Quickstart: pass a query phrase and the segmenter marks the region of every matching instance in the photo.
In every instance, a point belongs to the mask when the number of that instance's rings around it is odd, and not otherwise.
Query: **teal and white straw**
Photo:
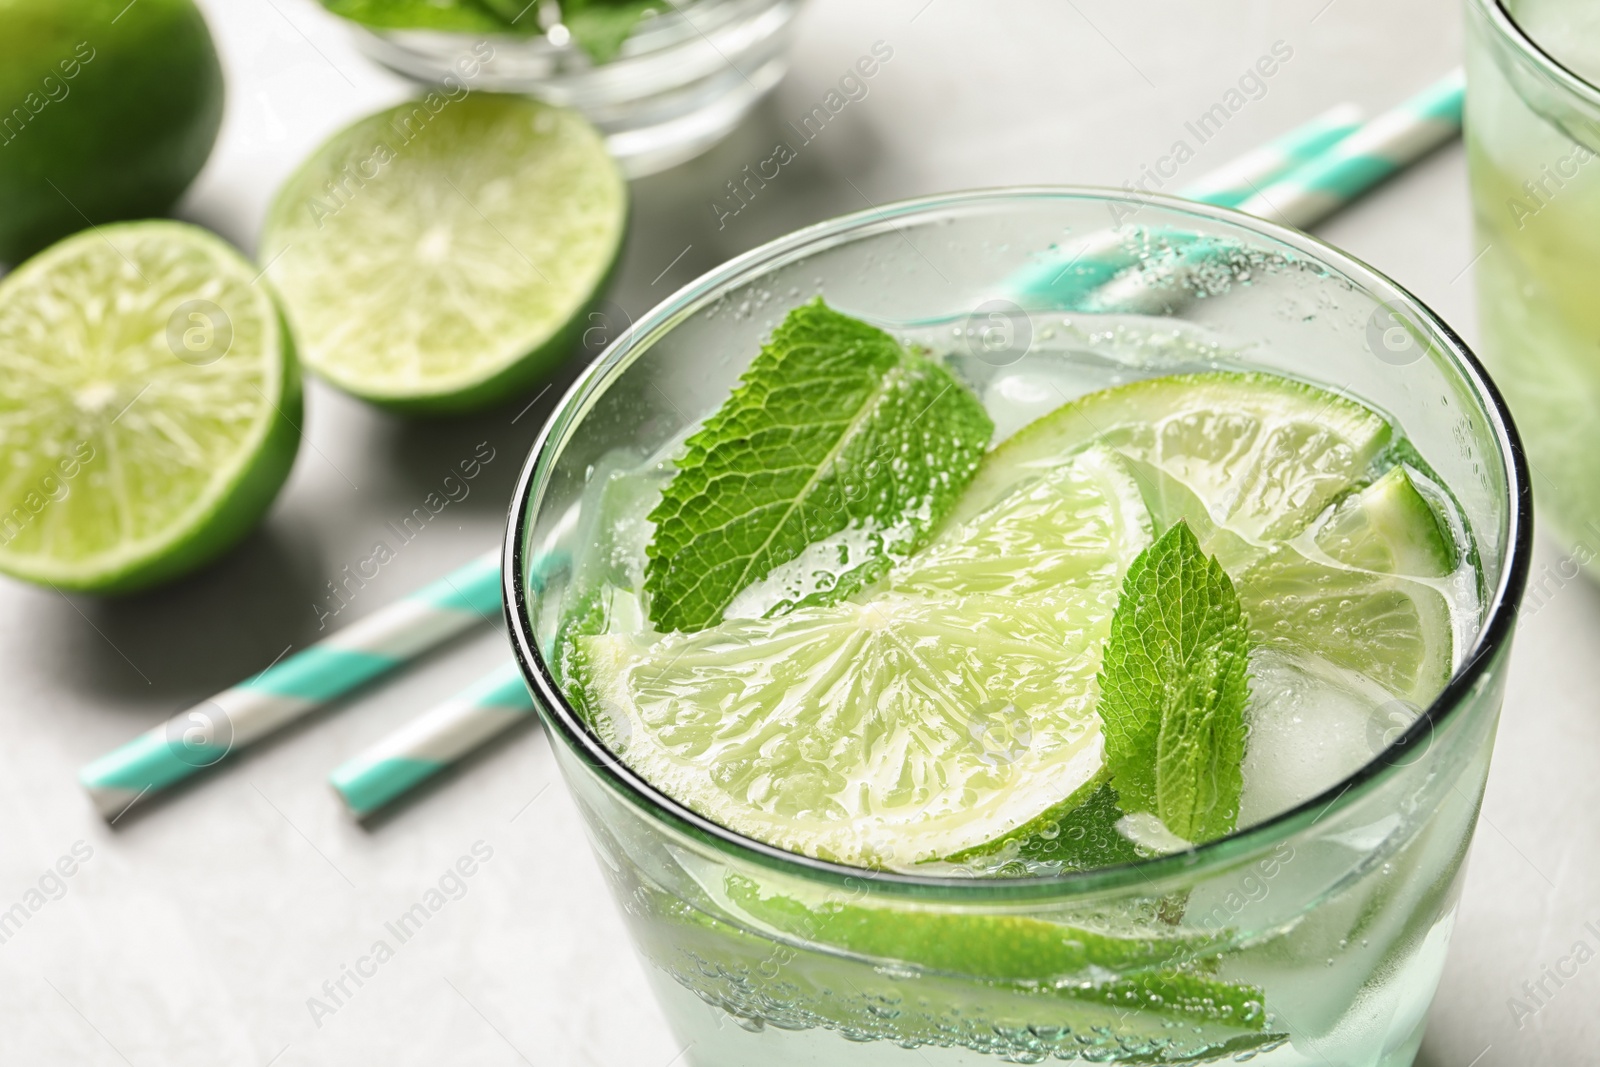
[[[1243,212],[1304,229],[1310,227],[1461,132],[1465,76],[1459,68],[1403,104],[1375,118],[1302,167],[1277,180],[1237,206]]]
[[[1336,106],[1265,145],[1246,154],[1205,175],[1179,193],[1187,199],[1232,207],[1253,195],[1254,191],[1295,170],[1360,128],[1360,109],[1349,103]],[[1071,307],[1096,304],[1093,294],[1134,263],[1137,259],[1125,246],[1125,235],[1119,226],[1085,234],[1082,238],[1066,242],[1051,257],[1022,271],[1005,285],[1009,294],[1031,306]]]
[[[329,780],[352,813],[361,818],[380,808],[533,713],[533,703],[516,663],[508,663],[453,699],[435,707],[400,728],[369,749],[334,770]]]
[[[1255,195],[1237,205],[1239,211],[1306,230],[1460,133],[1464,91],[1464,75],[1458,69],[1397,107],[1368,121],[1315,159],[1260,188]],[[1142,311],[1150,304],[1170,314],[1174,301],[1191,298],[1187,290],[1169,285],[1153,288],[1143,271],[1124,270],[1087,293],[1072,294],[1079,307],[1102,311]],[[1215,259],[1220,248],[1212,241],[1168,235],[1165,274],[1170,278],[1201,268]]]
[[[1204,176],[1178,194],[1190,200],[1232,208],[1252,197],[1261,186],[1280,177],[1320,156],[1360,127],[1362,119],[1361,109],[1351,102],[1336,106],[1276,139],[1241,156]]]
[[[110,819],[138,802],[222,760],[232,751],[272,733],[317,708],[398,667],[452,637],[499,614],[501,598],[500,554],[496,551],[484,555],[396,603],[374,613],[157,726],[81,769],[79,778],[100,814]]]

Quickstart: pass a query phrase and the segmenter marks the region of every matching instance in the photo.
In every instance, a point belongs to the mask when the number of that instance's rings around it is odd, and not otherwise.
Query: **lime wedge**
[[[376,403],[409,412],[436,413],[474,409],[514,395],[551,370],[574,346],[617,258],[626,224],[626,188],[597,131],[577,113],[524,98],[476,93],[451,102],[435,93],[425,102],[411,102],[366,118],[333,136],[283,185],[266,220],[259,255],[283,297],[307,366],[336,386]]]
[[[336,15],[373,28],[407,30],[431,30],[482,35],[507,32],[505,22],[472,0],[322,0],[323,5]],[[533,32],[538,32],[534,22]]]
[[[890,907],[851,903],[820,892],[801,899],[730,874],[707,908],[643,884],[633,899],[652,920],[640,924],[642,950],[648,959],[705,1002],[754,1030],[767,1026],[788,1030],[827,1028],[858,1042],[891,1041],[905,1048],[970,1049],[1008,1062],[1083,1061],[1126,1064],[1227,1062],[1284,1042],[1260,989],[1219,975],[1215,956],[1227,943],[1204,931],[1126,929],[1113,932],[1016,915],[958,913],[905,905]]]
[[[577,639],[584,702],[609,745],[657,786],[724,826],[794,851],[857,865],[902,868],[992,841],[1051,806],[1097,773],[1101,762],[1095,676],[1123,572],[1149,540],[1149,521],[1133,481],[1115,455],[1094,448],[1021,485],[994,507],[946,533],[873,591],[832,607],[799,609],[776,619],[735,618],[693,634],[616,633]]]
[[[1307,653],[1371,678],[1398,697],[1421,707],[1431,702],[1447,683],[1454,666],[1452,613],[1441,586],[1456,566],[1455,543],[1404,467],[1395,467],[1366,489],[1345,499],[1310,536],[1276,547],[1242,576],[1237,589],[1256,640],[1266,644]]]
[[[286,478],[298,448],[302,393],[287,332],[254,267],[224,242],[195,226],[151,221],[104,227],[66,239],[43,252],[0,282],[0,363],[7,385],[0,392],[0,447],[9,461],[0,483],[0,570],[28,580],[83,591],[120,593],[192,570],[234,543],[258,522]]]
[[[1354,497],[1347,498],[1314,534],[1319,548],[1341,564],[1377,573],[1436,579],[1448,576],[1456,569],[1458,558],[1455,541],[1442,522],[1437,511],[1420,492],[1406,467],[1396,466]]]
[[[1108,772],[1104,769],[1066,798],[1022,825],[1007,832],[1002,838],[948,857],[947,863],[958,865],[969,873],[1014,876],[1109,867],[1135,861],[1151,853],[1137,847],[1132,839],[1117,828],[1124,815]]]
[[[1198,497],[1213,520],[1249,543],[1293,535],[1360,479],[1393,434],[1387,420],[1354,400],[1279,376],[1253,373],[1213,372],[1150,379],[1086,395],[1033,422],[997,448],[974,481],[957,513],[957,522],[989,504],[1027,474],[1049,468],[1097,437],[1129,457],[1170,475]],[[1163,528],[1179,517],[1159,514],[1159,501],[1150,500],[1158,525]]]
[[[762,929],[877,960],[895,960],[928,970],[1050,990],[1063,998],[1203,1020],[1231,1022],[1242,1030],[1262,1030],[1266,1022],[1261,989],[1217,980],[1199,972],[1227,939],[1206,931],[1168,928],[1156,937],[1146,928],[1120,935],[1021,915],[956,913],[935,908],[873,906],[832,900],[806,901],[778,893],[768,895],[757,882],[730,874],[723,887],[727,904]]]

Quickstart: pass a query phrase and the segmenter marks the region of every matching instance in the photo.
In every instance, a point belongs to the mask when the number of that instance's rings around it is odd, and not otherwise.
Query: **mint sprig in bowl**
[[[721,139],[777,84],[786,70],[789,29],[800,0],[484,0],[321,0],[326,8],[349,23],[359,48],[378,64],[435,89],[445,103],[473,90],[523,94],[581,111],[606,135],[608,148],[631,177],[651,173],[696,156]]]

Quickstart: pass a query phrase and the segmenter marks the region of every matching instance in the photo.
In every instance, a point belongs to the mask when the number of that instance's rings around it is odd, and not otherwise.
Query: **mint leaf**
[[[357,23],[378,28],[409,29],[431,29],[454,32],[485,33],[503,32],[505,28],[502,20],[470,0],[322,0],[323,5],[334,14]],[[536,22],[533,31],[538,32]]]
[[[943,367],[906,350],[881,330],[830,309],[820,299],[789,312],[728,399],[689,440],[658,506],[649,514],[656,530],[647,550],[645,585],[651,620],[660,631],[697,631],[717,624],[737,595],[813,545],[848,531],[835,552],[803,575],[808,587],[776,603],[766,614],[776,614],[800,603],[826,603],[842,598],[880,575],[890,561],[920,547],[975,473],[993,426],[978,400]]]
[[[542,32],[539,26],[539,0],[468,0],[468,2],[482,8],[505,24],[507,28],[514,26],[530,34],[537,34]],[[438,3],[442,0],[426,0],[430,3]]]
[[[562,21],[572,34],[575,42],[596,64],[608,62],[619,54],[624,43],[649,12],[659,14],[671,10],[665,0],[562,0]]]
[[[463,32],[496,33],[536,36],[545,32],[540,24],[537,0],[519,0],[322,0],[323,5],[335,14],[366,25],[384,28],[425,28]],[[647,16],[671,11],[669,0],[561,0],[562,22],[571,33],[573,41],[596,64],[607,63],[619,54],[623,45]]]
[[[1107,765],[1123,811],[1153,813],[1174,835],[1196,843],[1225,835],[1235,829],[1241,792],[1246,733],[1248,629],[1233,585],[1216,559],[1206,556],[1186,522],[1178,522],[1136,558],[1128,571],[1114,616],[1099,679],[1101,694],[1098,709],[1103,723]]]

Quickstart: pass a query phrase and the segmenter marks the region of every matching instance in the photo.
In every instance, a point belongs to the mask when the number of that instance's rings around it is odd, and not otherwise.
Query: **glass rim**
[[[1532,548],[1532,491],[1522,445],[1502,396],[1460,336],[1409,291],[1362,261],[1307,234],[1241,212],[1164,195],[1098,187],[1061,185],[989,188],[938,194],[894,202],[813,224],[741,254],[687,284],[639,318],[578,376],[551,414],[526,459],[511,502],[503,554],[503,603],[517,664],[555,734],[616,792],[651,816],[696,839],[758,865],[849,887],[868,881],[876,889],[912,896],[958,897],[970,903],[1078,896],[1219,868],[1284,839],[1359,798],[1405,765],[1395,754],[1412,751],[1451,720],[1511,637],[1530,564]],[[560,445],[616,373],[649,348],[659,334],[717,295],[813,245],[834,242],[856,230],[988,201],[1051,201],[1056,200],[1119,201],[1195,215],[1280,242],[1366,291],[1387,285],[1434,334],[1451,370],[1464,382],[1490,428],[1506,480],[1508,507],[1504,522],[1506,551],[1498,582],[1486,599],[1483,628],[1444,688],[1403,733],[1361,767],[1314,796],[1263,821],[1183,851],[1104,868],[1042,876],[990,877],[917,875],[851,866],[795,853],[742,834],[700,814],[656,788],[611,751],[575,711],[559,687],[535,640],[525,580],[524,543],[537,495],[542,495],[554,443]]]
[[[1504,0],[1473,0],[1474,4],[1496,30],[1500,38],[1513,45],[1521,55],[1567,91],[1580,97],[1591,107],[1600,108],[1600,86],[1579,74],[1559,60],[1529,35],[1506,7]]]

